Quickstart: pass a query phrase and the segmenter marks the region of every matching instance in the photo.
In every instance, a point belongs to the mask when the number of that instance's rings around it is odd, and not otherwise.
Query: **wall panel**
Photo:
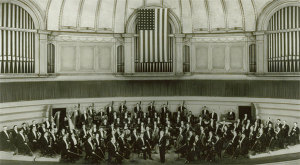
[[[20,82],[0,83],[0,102],[10,102],[26,100],[60,99],[61,98],[80,98],[103,97],[132,97],[155,96],[209,96],[232,97],[273,98],[300,99],[300,81],[280,81],[258,80],[155,80],[105,80],[103,81],[52,81],[30,82]]]
[[[83,46],[81,47],[80,48],[80,70],[85,71],[89,71],[94,70],[94,47],[89,46],[85,47]]]
[[[197,71],[199,69],[208,69],[208,47],[200,46],[202,47],[197,47],[196,50],[196,67]]]
[[[230,49],[230,68],[233,69],[243,69],[243,59],[244,53],[243,46],[232,46]]]
[[[213,46],[212,53],[212,63],[213,69],[225,69],[225,46],[215,46],[214,48]]]
[[[60,68],[61,66],[60,70],[63,71],[75,71],[76,69],[76,47],[74,46],[63,46],[61,47],[60,58],[60,65],[61,63]]]

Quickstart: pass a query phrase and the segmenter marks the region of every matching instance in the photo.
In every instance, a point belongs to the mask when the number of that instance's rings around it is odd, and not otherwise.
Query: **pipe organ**
[[[268,72],[300,72],[299,48],[300,42],[299,43],[300,33],[300,7],[294,6],[290,6],[281,9],[276,12],[271,18],[269,22],[268,31]]]
[[[35,31],[36,33],[34,23],[29,13],[22,8],[16,5],[9,3],[0,3],[0,49],[0,73],[34,73],[35,69]]]

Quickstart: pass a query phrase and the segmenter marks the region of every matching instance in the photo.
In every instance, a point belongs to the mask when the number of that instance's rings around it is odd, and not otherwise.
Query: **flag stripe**
[[[160,61],[158,62],[162,62],[163,60],[163,47],[162,42],[163,38],[162,34],[163,36],[163,25],[162,27],[163,23],[162,25],[163,21],[163,15],[162,15],[163,13],[161,9],[160,8],[159,17],[159,57]]]

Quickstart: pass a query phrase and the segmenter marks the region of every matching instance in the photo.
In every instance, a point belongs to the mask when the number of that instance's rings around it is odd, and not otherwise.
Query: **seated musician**
[[[272,142],[273,142],[273,141],[275,137],[275,135],[274,128],[273,128],[271,123],[269,123],[268,126],[266,134],[266,140],[267,146],[265,147],[270,147]]]
[[[105,157],[104,144],[104,141],[99,140],[101,139],[99,134],[98,131],[95,135],[94,142],[93,140],[95,148],[95,152],[101,159],[102,161]]]
[[[266,145],[266,136],[264,132],[264,129],[262,128],[260,128],[255,139],[255,141],[253,145],[250,150],[252,150],[256,152],[261,152],[265,151]]]
[[[242,125],[245,125],[246,124],[248,119],[248,115],[246,114],[244,114],[244,117],[242,121]]]
[[[7,130],[7,126],[3,126],[3,130],[0,135],[0,150],[5,151],[9,151],[13,150],[13,146],[10,135]]]
[[[116,145],[116,141],[114,137],[112,137],[110,141],[109,141],[107,145],[108,153],[108,161],[109,163],[113,162],[112,159],[115,159],[115,163],[121,164],[122,160],[122,156],[121,158],[119,151],[118,153],[118,149]]]
[[[222,153],[224,141],[219,135],[215,135],[215,142],[213,144],[213,149],[214,153],[213,160],[215,157],[216,155],[220,160],[222,157]]]
[[[291,145],[291,143],[295,144],[298,144],[299,142],[299,135],[300,131],[298,126],[297,123],[298,122],[295,122],[293,127],[292,127],[291,131],[289,135],[289,140]]]
[[[208,137],[207,136],[204,140],[204,147],[206,152],[205,159],[205,160],[210,161],[214,160],[213,159],[214,153],[213,146],[215,142],[215,137],[214,139],[213,133],[214,132],[210,131],[209,130]]]
[[[238,141],[238,143],[237,147],[234,152],[233,157],[237,158],[238,156],[242,156],[247,157],[247,156],[249,149],[249,140],[246,135],[245,133],[242,133]]]
[[[235,120],[235,114],[231,108],[230,112],[227,113],[227,120]]]
[[[17,136],[17,145],[18,151],[19,153],[28,155],[32,156],[33,154],[30,148],[27,143],[24,133],[24,130],[22,129],[21,128]]]
[[[233,136],[232,137],[229,141],[229,142],[226,149],[225,148],[225,152],[229,154],[229,155],[233,155],[235,150],[236,150],[238,143],[239,138],[236,131],[232,131]]]
[[[54,152],[52,147],[51,144],[50,139],[48,137],[49,133],[47,132],[45,132],[40,140],[41,152],[43,155],[48,155],[46,156],[50,155],[48,156],[53,156]]]
[[[29,130],[26,123],[22,123],[22,128],[24,131],[24,135],[28,136]]]
[[[284,137],[283,136],[283,132],[281,127],[277,126],[278,127],[275,127],[274,131],[275,135],[274,133],[274,139],[271,143],[270,145],[270,149],[273,150],[278,148],[280,149],[284,148],[284,144],[283,141]]]
[[[143,153],[143,157],[146,161],[147,157],[148,154],[149,158],[150,159],[152,160],[151,153],[150,145],[148,141],[145,139],[144,134],[142,131],[138,139],[137,144],[139,150]]]
[[[79,141],[75,135],[75,133],[73,132],[69,135],[71,135],[69,140],[70,142],[70,151],[74,153],[79,154],[81,153],[81,147],[79,143]],[[80,158],[77,156],[75,156],[74,159],[77,160]]]
[[[191,124],[189,125],[194,125],[195,123],[194,124],[195,119],[194,121],[194,116],[190,110],[185,120],[187,121],[185,122]]]
[[[95,151],[95,147],[92,142],[92,137],[90,136],[88,136],[87,141],[85,145],[86,157],[86,159],[90,160],[92,163],[96,163],[96,162],[100,161],[100,159],[101,157],[96,154]]]
[[[130,150],[127,140],[123,137],[125,137],[125,133],[123,132],[122,132],[119,137],[118,139],[119,149],[120,153],[119,154],[123,157],[127,159],[129,159],[130,154]]]
[[[34,150],[38,149],[39,144],[38,143],[39,138],[36,130],[36,126],[33,126],[31,130],[28,135],[29,145],[31,147],[32,151],[36,151]]]
[[[53,147],[54,152],[59,153],[60,153],[59,146],[58,137],[57,130],[59,129],[55,128],[52,128],[54,129],[51,129],[49,134],[49,138],[52,144],[52,149]]]

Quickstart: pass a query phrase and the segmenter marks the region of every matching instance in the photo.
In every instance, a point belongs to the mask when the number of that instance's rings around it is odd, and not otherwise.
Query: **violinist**
[[[299,142],[299,136],[300,130],[297,124],[297,122],[295,122],[293,127],[292,127],[291,131],[289,135],[290,144],[293,143],[294,144],[298,144]]]
[[[150,159],[152,160],[151,153],[150,145],[148,141],[145,139],[144,134],[145,133],[141,133],[137,142],[138,149],[141,151],[142,151],[143,155],[143,157],[146,161],[147,157],[148,154],[149,158]]]
[[[36,126],[33,126],[31,130],[28,135],[29,145],[31,147],[32,151],[36,151],[37,150],[39,145],[38,142],[39,138],[36,130]]]
[[[93,137],[89,136],[87,137],[87,141],[85,145],[86,157],[86,159],[88,159],[92,162],[90,163],[95,163],[99,161],[98,156],[99,155],[96,155],[95,151],[95,147],[92,142],[92,138]]]

